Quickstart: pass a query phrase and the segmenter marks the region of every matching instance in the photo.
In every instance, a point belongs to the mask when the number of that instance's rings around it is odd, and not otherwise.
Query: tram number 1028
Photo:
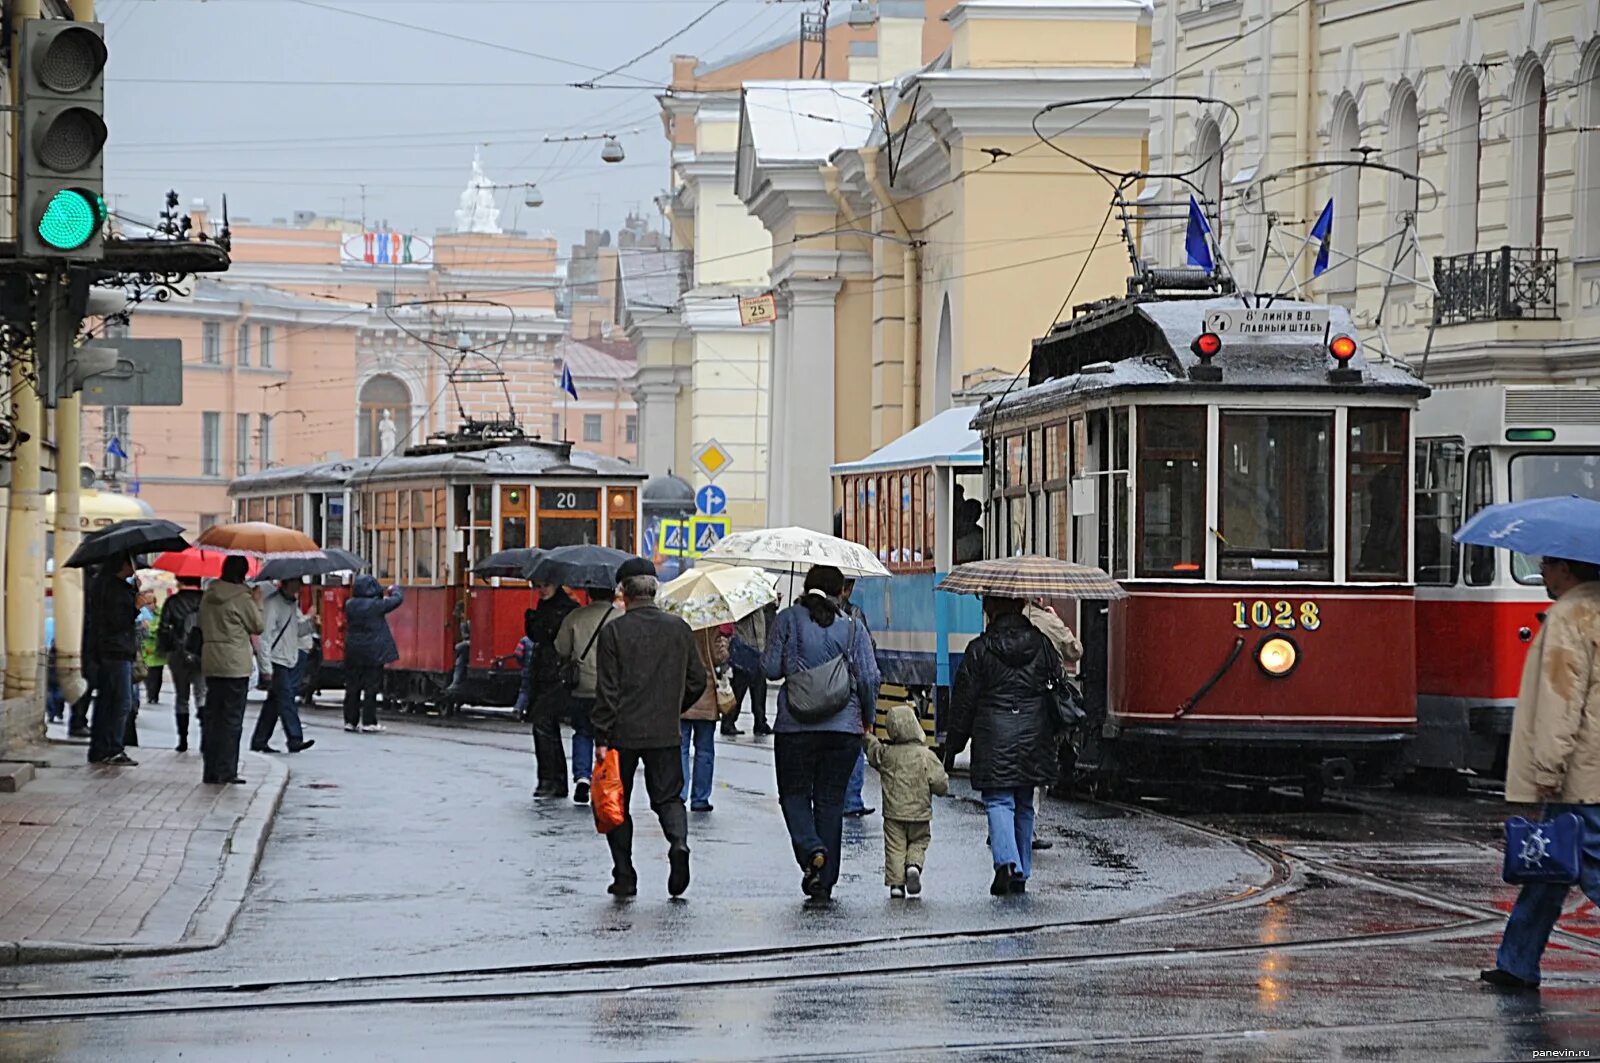
[[[1232,621],[1234,628],[1242,630],[1275,628],[1285,630],[1302,630],[1313,631],[1319,629],[1322,623],[1318,603],[1310,601],[1302,602],[1255,600],[1251,601],[1236,601],[1232,603]]]

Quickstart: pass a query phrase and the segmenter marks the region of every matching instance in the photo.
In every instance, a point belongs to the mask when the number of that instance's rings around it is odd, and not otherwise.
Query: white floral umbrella
[[[732,565],[760,567],[788,572],[802,572],[814,565],[828,565],[839,569],[847,578],[886,577],[890,572],[865,546],[833,536],[798,527],[788,527],[734,533],[722,539],[703,555],[703,560]]]
[[[657,600],[663,609],[680,617],[696,630],[734,623],[776,600],[774,581],[767,573],[755,568],[717,567],[692,569],[661,587]]]

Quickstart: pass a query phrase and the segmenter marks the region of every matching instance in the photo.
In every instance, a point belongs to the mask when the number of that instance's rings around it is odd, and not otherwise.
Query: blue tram
[[[861,607],[872,629],[884,682],[883,704],[903,699],[913,704],[929,732],[942,735],[943,712],[953,678],[967,644],[982,630],[981,605],[975,597],[935,593],[935,587],[953,565],[983,558],[983,440],[970,426],[976,407],[949,409],[867,457],[831,467],[840,501],[839,534],[872,550],[891,572],[891,578],[858,581],[852,600]]]

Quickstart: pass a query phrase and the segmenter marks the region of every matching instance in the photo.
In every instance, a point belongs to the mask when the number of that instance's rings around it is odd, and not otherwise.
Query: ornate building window
[[[1389,164],[1410,174],[1419,174],[1420,167],[1418,106],[1416,92],[1408,82],[1401,81],[1396,87],[1391,105],[1388,134],[1385,153]],[[1391,174],[1389,201],[1392,210],[1395,229],[1403,226],[1407,217],[1415,219],[1418,208],[1419,182]],[[1407,237],[1397,260],[1396,272],[1412,276],[1416,265],[1414,252]]]
[[[1480,192],[1481,137],[1480,132],[1481,108],[1478,78],[1471,70],[1463,70],[1457,75],[1449,106],[1447,148],[1446,229],[1446,252],[1456,254],[1476,250],[1478,231],[1478,203]]]
[[[1333,253],[1326,277],[1329,291],[1353,292],[1357,282],[1357,267],[1353,259],[1359,247],[1360,167],[1353,165],[1333,168],[1330,183],[1334,205],[1331,244]],[[1330,128],[1328,158],[1334,162],[1360,162],[1355,150],[1360,144],[1360,126],[1357,105],[1350,95],[1346,94],[1336,103]]]
[[[392,375],[382,374],[371,378],[363,386],[359,394],[358,443],[358,456],[382,456],[390,453],[407,442],[411,431],[411,394],[405,384]]]
[[[1545,192],[1545,165],[1547,141],[1546,118],[1548,107],[1547,92],[1543,65],[1536,59],[1529,55],[1520,66],[1512,89],[1509,114],[1510,144],[1509,162],[1510,196],[1508,207],[1509,243],[1516,247],[1538,247],[1542,245]]]
[[[1576,219],[1591,219],[1591,223],[1575,225],[1573,254],[1589,257],[1600,256],[1600,226],[1592,222],[1600,208],[1600,37],[1588,45],[1578,78],[1580,129],[1577,139],[1576,157]]]

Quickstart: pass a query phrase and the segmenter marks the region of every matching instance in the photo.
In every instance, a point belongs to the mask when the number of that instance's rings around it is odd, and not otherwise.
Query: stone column
[[[682,389],[677,382],[669,381],[641,381],[633,392],[639,416],[638,464],[653,476],[664,475],[671,471],[677,451],[677,401]],[[684,470],[676,470],[681,476]]]
[[[769,528],[790,526],[788,498],[788,472],[792,465],[787,444],[789,426],[792,422],[789,409],[793,358],[793,306],[786,288],[775,291],[777,319],[774,323],[770,349],[768,427],[769,439],[767,521]]]
[[[785,456],[781,467],[784,523],[832,533],[833,495],[829,468],[834,459],[835,375],[835,300],[843,284],[838,280],[789,279],[782,284],[789,301],[789,368],[786,392],[774,400],[774,421],[780,401],[784,411],[781,436],[775,435],[775,453],[781,448]]]

